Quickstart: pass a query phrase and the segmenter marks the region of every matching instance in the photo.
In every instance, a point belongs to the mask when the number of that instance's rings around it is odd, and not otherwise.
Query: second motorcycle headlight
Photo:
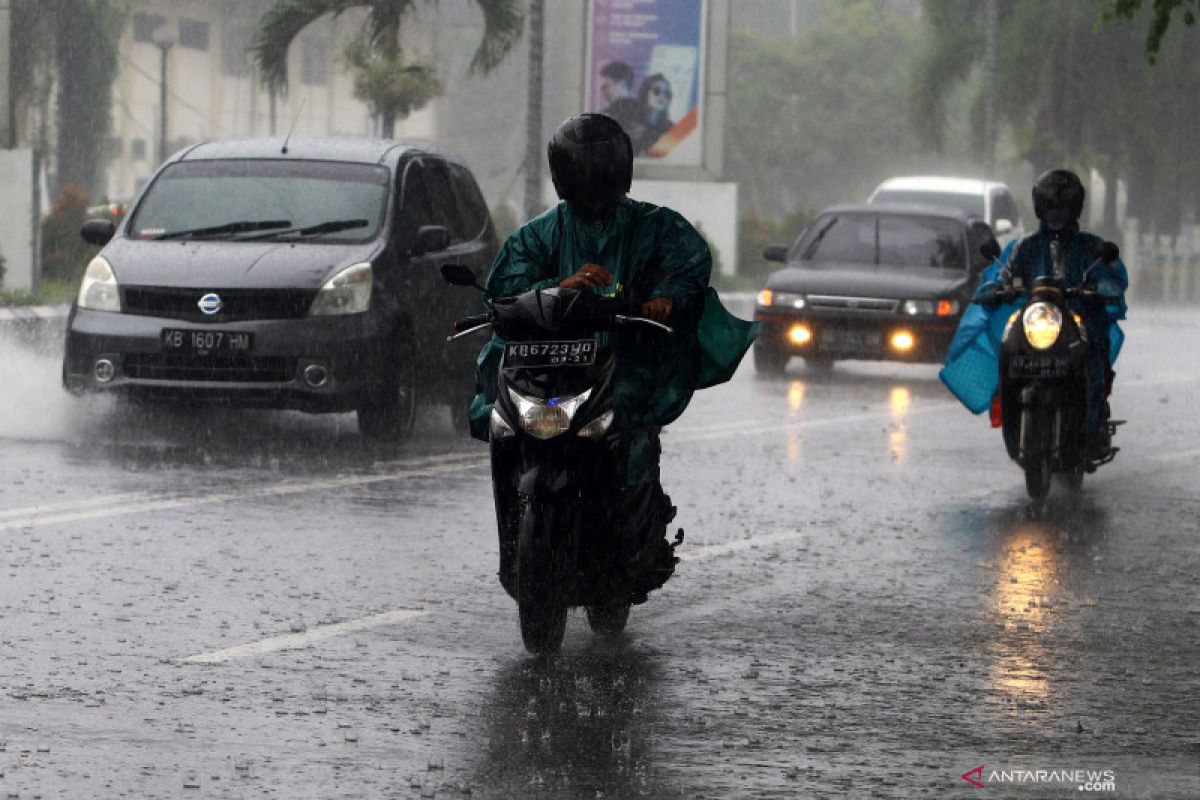
[[[1042,302],[1032,303],[1023,313],[1023,325],[1026,338],[1030,345],[1036,349],[1043,350],[1052,346],[1057,340],[1061,331],[1062,323],[1062,314],[1058,308],[1050,304]]]
[[[591,395],[590,389],[578,395],[553,398],[545,401],[523,395],[509,387],[508,391],[518,411],[520,425],[523,430],[536,438],[545,440],[560,435],[568,430],[575,413],[578,409]]]

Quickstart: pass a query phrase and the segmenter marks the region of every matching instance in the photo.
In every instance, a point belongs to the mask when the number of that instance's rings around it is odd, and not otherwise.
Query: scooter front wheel
[[[536,655],[553,654],[559,650],[564,635],[568,608],[559,589],[561,576],[557,557],[557,543],[563,538],[557,528],[566,522],[565,510],[552,503],[533,501],[528,504],[521,519],[518,550],[517,593],[520,627],[524,645],[528,651]]]
[[[1048,494],[1051,484],[1052,473],[1048,461],[1044,456],[1030,461],[1024,466],[1027,492],[1032,500],[1039,502],[1045,499]]]

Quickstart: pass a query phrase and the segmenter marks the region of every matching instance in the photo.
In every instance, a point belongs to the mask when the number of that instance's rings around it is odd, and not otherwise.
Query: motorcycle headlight
[[[579,430],[578,435],[585,438],[598,439],[602,438],[607,432],[611,426],[614,418],[613,410],[608,410],[603,413],[584,426]]]
[[[350,266],[340,271],[322,286],[311,306],[309,312],[309,316],[330,315],[341,315],[361,313],[368,311],[372,290],[372,266],[365,262]]]
[[[109,262],[101,256],[95,256],[87,266],[82,280],[77,298],[77,307],[93,310],[115,312],[121,312],[119,286]]]
[[[1023,313],[1023,325],[1026,338],[1029,344],[1036,349],[1043,350],[1052,346],[1058,339],[1062,325],[1062,314],[1058,308],[1050,304],[1042,302],[1032,303]]]
[[[521,428],[536,438],[545,440],[563,434],[569,429],[571,421],[579,407],[590,397],[590,389],[578,395],[553,398],[545,401],[525,396],[509,387],[509,394],[517,408]]]
[[[501,414],[497,408],[493,407],[489,419],[489,429],[490,437],[496,439],[508,438],[515,435],[515,432]]]

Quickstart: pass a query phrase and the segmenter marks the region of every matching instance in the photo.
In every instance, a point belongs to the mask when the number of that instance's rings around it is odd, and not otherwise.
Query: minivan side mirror
[[[451,244],[450,233],[446,227],[438,225],[425,225],[418,229],[412,248],[412,256],[418,256],[447,249]]]
[[[768,261],[786,262],[788,249],[786,245],[777,244],[773,244],[766,247],[763,252],[763,258]]]
[[[80,232],[82,239],[90,244],[102,246],[107,244],[114,237],[116,227],[114,222],[110,219],[96,218],[85,221]]]
[[[1002,236],[1012,232],[1014,228],[1012,221],[1008,219],[1002,218],[996,220],[993,226],[992,226],[997,236]]]

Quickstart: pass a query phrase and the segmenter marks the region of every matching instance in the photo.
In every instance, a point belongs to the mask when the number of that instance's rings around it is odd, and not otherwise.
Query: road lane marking
[[[61,511],[94,505],[108,505],[133,501],[143,501],[153,499],[153,496],[145,493],[128,493],[91,497],[59,502],[39,504],[25,507],[0,510],[0,518],[34,516],[51,512]]]
[[[688,547],[686,544],[682,546],[678,554],[682,562],[689,562],[702,560],[758,547],[771,545],[782,542],[798,540],[807,536],[807,531],[795,530],[742,538],[729,542]]]
[[[300,649],[330,638],[392,624],[426,615],[428,611],[424,609],[398,609],[339,623],[322,625],[300,632],[280,635],[215,651],[194,655],[181,659],[184,664],[217,664],[283,650]]]
[[[957,408],[959,404],[953,401],[937,401],[918,407],[910,407],[900,414],[890,405],[860,413],[783,422],[756,422],[730,423],[725,425],[681,430],[673,434],[668,431],[668,441],[681,441],[688,442],[724,438],[732,436],[743,436],[792,431],[802,429],[828,427],[891,419],[898,417],[905,419],[911,416],[927,414]]]
[[[484,456],[473,456],[468,459],[460,459],[448,464],[411,467],[380,474],[352,476],[300,483],[290,483],[261,487],[244,491],[185,497],[155,499],[113,507],[94,508],[78,512],[33,516],[0,522],[0,531],[105,518],[153,511],[172,510],[197,506],[232,502],[241,500],[283,496],[386,482],[409,478],[426,477],[467,470],[488,465],[488,458]]]
[[[1152,461],[1168,461],[1166,462],[1188,460],[1200,457],[1200,449],[1191,449],[1182,451],[1146,456],[1146,459]]]

